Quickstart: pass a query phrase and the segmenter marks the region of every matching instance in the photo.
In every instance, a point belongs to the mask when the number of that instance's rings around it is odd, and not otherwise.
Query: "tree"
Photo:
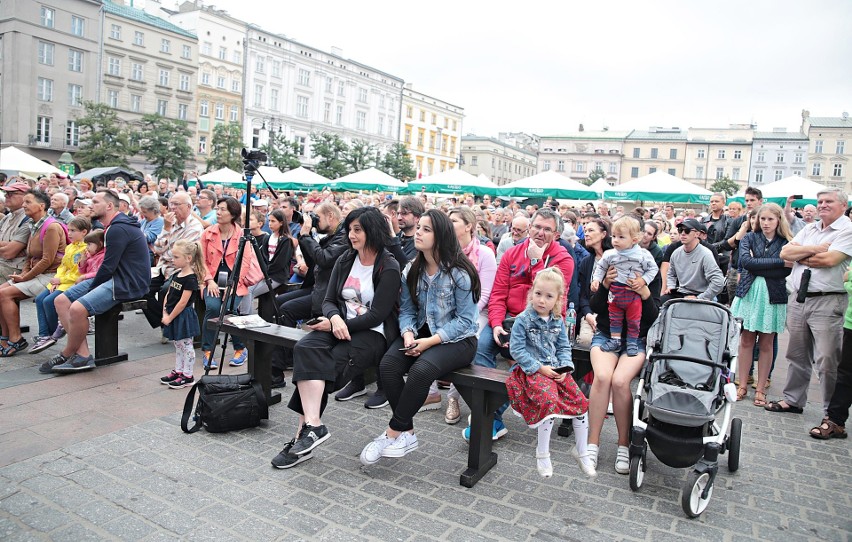
[[[80,146],[74,157],[84,170],[96,167],[128,167],[128,158],[137,152],[132,142],[129,130],[121,126],[115,110],[105,104],[88,101],[83,103],[85,113],[76,119],[80,135]]]
[[[395,178],[404,182],[408,182],[414,179],[416,175],[416,171],[414,167],[413,161],[405,145],[400,142],[391,146],[389,150],[384,156],[380,166],[377,168]]]
[[[377,150],[375,145],[370,143],[366,140],[356,139],[352,143],[344,156],[344,161],[348,168],[350,173],[352,173],[367,169],[373,165],[376,161],[375,157]]]
[[[737,182],[733,181],[726,176],[722,178],[717,180],[713,183],[709,189],[712,192],[720,192],[725,193],[729,197],[737,192],[741,188]]]
[[[192,135],[186,122],[178,120],[170,120],[158,114],[146,114],[141,121],[141,130],[134,134],[138,142],[140,151],[151,164],[155,166],[154,176],[175,179],[181,178],[185,168],[186,161],[192,159],[194,155],[192,148],[188,142]]]
[[[242,143],[241,128],[236,122],[231,122],[226,124],[220,123],[215,126],[211,140],[211,151],[207,163],[207,172],[218,170],[224,168],[228,168],[234,171],[241,171],[242,167],[241,151]]]
[[[602,169],[598,168],[589,174],[587,179],[580,181],[587,186],[591,185],[599,179],[601,178],[605,178],[605,174]]]
[[[320,158],[315,169],[318,174],[329,179],[336,179],[348,173],[345,159],[349,146],[338,135],[326,132],[312,134],[311,138],[312,140],[311,149],[313,156]]]
[[[259,149],[267,154],[268,158],[268,163],[279,168],[280,171],[286,171],[300,167],[301,163],[298,157],[299,146],[297,142],[293,141],[289,141],[281,134],[274,131],[270,130],[269,135],[269,141]]]

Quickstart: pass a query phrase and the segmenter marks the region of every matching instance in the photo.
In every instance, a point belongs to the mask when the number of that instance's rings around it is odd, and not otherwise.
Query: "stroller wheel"
[[[727,447],[729,451],[728,462],[728,468],[729,472],[735,472],[739,469],[740,452],[742,433],[742,420],[738,418],[733,418],[731,425],[730,433],[728,440]]]
[[[636,455],[630,459],[629,481],[631,490],[638,491],[642,485],[644,477],[645,464],[642,455]]]
[[[683,488],[681,502],[684,513],[691,518],[696,518],[706,509],[712,496],[713,487],[710,485],[706,498],[702,498],[702,494],[707,486],[710,482],[710,474],[692,471],[689,475],[686,483]]]

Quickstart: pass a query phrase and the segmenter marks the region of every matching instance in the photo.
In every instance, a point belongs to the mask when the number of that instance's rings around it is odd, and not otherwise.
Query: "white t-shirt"
[[[357,255],[343,287],[342,296],[345,301],[346,307],[346,319],[349,320],[361,315],[366,314],[370,309],[374,294],[374,290],[372,277],[374,266],[366,266],[362,265]],[[371,329],[380,333],[384,334],[383,322]]]

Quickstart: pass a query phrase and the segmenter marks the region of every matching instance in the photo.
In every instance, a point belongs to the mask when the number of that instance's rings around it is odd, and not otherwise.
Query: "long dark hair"
[[[438,265],[452,276],[452,269],[459,269],[468,274],[470,278],[473,301],[479,303],[481,287],[478,272],[473,264],[463,252],[456,237],[453,225],[447,215],[437,209],[429,209],[420,218],[428,217],[431,221],[434,238],[434,245],[432,249],[432,255]],[[421,274],[425,272],[426,264],[424,255],[419,252],[412,263],[406,281],[412,299],[418,304],[417,285]]]
[[[348,233],[351,225],[353,221],[357,220],[365,234],[366,238],[365,244],[368,249],[378,254],[390,242],[390,235],[386,219],[382,213],[376,207],[364,207],[352,210],[347,216],[344,222],[345,229]]]
[[[270,216],[275,218],[280,224],[278,232],[274,232],[281,238],[287,238],[291,237],[289,226],[283,211],[279,209],[274,209],[270,214]]]

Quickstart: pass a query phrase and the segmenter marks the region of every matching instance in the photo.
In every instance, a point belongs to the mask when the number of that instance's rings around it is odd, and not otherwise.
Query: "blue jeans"
[[[39,328],[38,336],[43,337],[51,336],[55,331],[58,325],[58,316],[54,304],[54,299],[64,292],[58,290],[50,291],[46,289],[35,298]]]
[[[114,283],[112,278],[91,290],[91,285],[95,279],[88,279],[71,287],[63,293],[72,303],[78,301],[87,309],[89,316],[103,314],[118,303],[114,298]]]
[[[220,296],[205,295],[205,300],[206,308],[202,336],[202,351],[210,351],[216,339],[216,330],[207,328],[207,321],[212,318],[218,318],[220,312],[222,300]],[[232,335],[232,341],[235,350],[244,349],[244,344],[239,337]],[[238,309],[242,300],[242,296],[235,296],[234,303],[235,310]]]
[[[497,367],[496,357],[500,350],[493,337],[493,330],[490,324],[486,324],[479,336],[476,354],[473,361],[474,365],[493,368]],[[503,414],[509,406],[508,401],[496,410],[494,416],[495,420],[502,420]]]

